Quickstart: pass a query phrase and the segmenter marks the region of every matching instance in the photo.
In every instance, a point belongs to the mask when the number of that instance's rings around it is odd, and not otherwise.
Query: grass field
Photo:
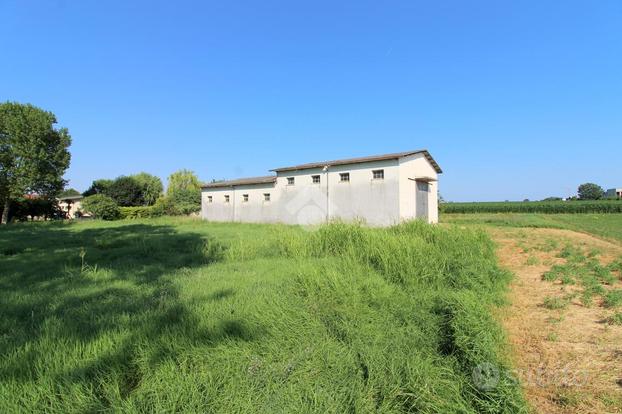
[[[410,223],[389,229],[369,229],[351,225],[332,224],[313,231],[277,225],[213,224],[193,220],[164,218],[138,221],[16,224],[0,229],[0,396],[3,412],[290,412],[475,413],[524,412],[526,407],[518,385],[506,374],[502,332],[491,316],[490,310],[499,304],[510,275],[497,267],[493,244],[482,231]]]
[[[463,225],[485,225],[517,227],[559,228],[588,233],[601,237],[622,242],[622,214],[550,214],[528,213],[470,213],[468,214],[441,214],[441,222]]]

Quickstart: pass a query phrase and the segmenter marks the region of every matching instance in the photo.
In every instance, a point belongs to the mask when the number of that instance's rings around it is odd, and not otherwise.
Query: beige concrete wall
[[[412,156],[399,160],[387,160],[329,167],[325,170],[321,168],[277,173],[275,184],[257,184],[223,188],[208,188],[202,190],[202,218],[215,221],[270,222],[305,225],[317,224],[333,219],[341,219],[345,221],[360,220],[375,226],[387,226],[415,217],[415,182],[408,179],[421,176],[436,177],[437,173],[423,156]],[[430,222],[438,221],[437,204],[437,183],[431,183],[429,197],[430,212],[429,217]],[[384,179],[374,179],[372,171],[384,169]],[[340,180],[340,173],[350,173],[350,182],[344,182]],[[271,202],[264,202],[263,193],[271,193]],[[313,175],[320,175],[320,183],[313,183]],[[294,185],[288,185],[288,177],[294,177]],[[243,194],[249,194],[248,202],[243,201]],[[224,202],[224,195],[229,195],[229,203]],[[208,196],[212,196],[212,203],[208,203]]]
[[[401,158],[399,162],[400,170],[399,214],[401,220],[408,220],[416,218],[416,183],[415,179],[422,177],[430,177],[437,180],[439,175],[423,154],[415,154],[410,156]],[[438,181],[429,182],[428,205],[428,222],[433,223],[438,223]]]

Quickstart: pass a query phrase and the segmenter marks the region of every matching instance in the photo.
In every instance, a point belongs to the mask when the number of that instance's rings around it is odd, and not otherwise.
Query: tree
[[[105,190],[104,194],[114,199],[119,206],[129,207],[134,206],[140,206],[144,205],[144,200],[141,186],[133,177],[127,176],[120,176],[112,182],[112,184]]]
[[[160,178],[142,171],[141,173],[131,176],[139,185],[141,187],[142,197],[144,201],[144,204],[148,206],[153,205],[163,192],[163,186],[162,182]]]
[[[201,185],[198,178],[193,171],[182,169],[170,175],[168,179],[167,195],[171,196],[170,195],[177,190],[190,190],[195,191],[200,194],[200,189]]]
[[[96,194],[105,194],[112,184],[114,180],[106,179],[99,179],[93,181],[91,185],[82,195],[86,197]]]
[[[1,220],[1,224],[7,224],[9,215],[10,201],[26,194],[37,194],[48,197],[54,197],[64,186],[66,181],[62,178],[70,162],[70,154],[68,150],[71,143],[71,138],[66,128],[53,128],[57,121],[53,113],[41,109],[29,104],[21,104],[13,102],[0,103],[0,194],[2,198],[1,202],[4,206]]]
[[[114,220],[120,217],[120,210],[116,202],[111,197],[101,194],[97,194],[86,197],[82,202],[82,210],[93,215],[93,217],[105,220]]]
[[[61,191],[58,195],[59,198],[65,197],[76,196],[78,196],[82,194],[78,191],[72,188],[71,188]]]
[[[199,191],[188,189],[175,189],[167,196],[172,206],[172,210],[171,214],[176,214],[185,215],[200,211],[201,205],[201,195]]]
[[[580,200],[597,200],[602,198],[604,194],[604,190],[598,185],[593,183],[583,183],[578,188],[578,196]]]

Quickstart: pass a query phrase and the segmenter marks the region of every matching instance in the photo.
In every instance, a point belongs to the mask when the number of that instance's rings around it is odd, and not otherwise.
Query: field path
[[[585,306],[576,296],[564,309],[550,309],[542,305],[546,297],[563,297],[581,291],[581,287],[542,280],[542,274],[555,264],[565,262],[557,257],[562,247],[569,244],[586,250],[595,249],[599,252],[598,259],[604,264],[622,256],[622,247],[586,234],[566,230],[523,228],[524,229],[490,227],[489,232],[498,245],[498,254],[501,265],[515,274],[509,297],[510,305],[500,310],[499,316],[508,334],[513,353],[513,362],[524,388],[525,394],[534,411],[540,413],[622,413],[622,326],[609,324],[606,319],[614,314],[615,310],[604,308],[600,297],[590,306]],[[619,280],[611,288],[622,288]]]

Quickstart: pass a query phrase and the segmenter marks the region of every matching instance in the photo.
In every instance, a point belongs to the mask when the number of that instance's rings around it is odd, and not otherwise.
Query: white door
[[[421,181],[416,181],[416,218],[421,219],[428,221],[428,203],[429,183]]]

